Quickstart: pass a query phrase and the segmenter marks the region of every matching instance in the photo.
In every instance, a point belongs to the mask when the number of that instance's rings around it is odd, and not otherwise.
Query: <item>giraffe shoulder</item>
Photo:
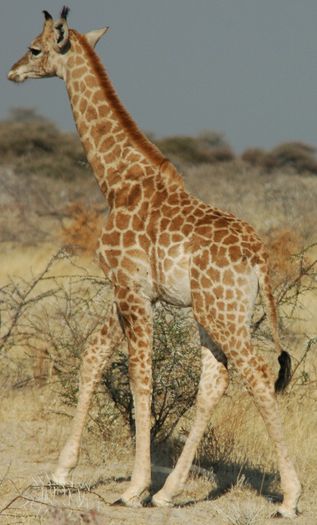
[[[184,182],[183,178],[176,168],[168,159],[164,159],[160,167],[160,174],[162,177],[166,185],[169,189],[184,188]]]

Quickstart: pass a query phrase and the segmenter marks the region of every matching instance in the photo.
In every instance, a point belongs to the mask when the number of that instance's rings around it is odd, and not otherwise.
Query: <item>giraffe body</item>
[[[275,306],[269,281],[267,256],[262,243],[251,226],[230,214],[209,206],[195,198],[186,191],[181,177],[175,168],[140,131],[121,103],[93,48],[106,29],[91,32],[85,36],[67,27],[67,11],[64,7],[60,19],[56,22],[46,11],[43,32],[32,42],[30,50],[11,69],[8,79],[19,82],[26,79],[57,75],[65,81],[79,135],[96,179],[108,203],[109,211],[100,239],[98,251],[101,266],[113,285],[115,299],[111,313],[99,333],[92,338],[84,354],[81,368],[79,398],[70,436],[61,454],[53,479],[59,483],[65,483],[70,470],[77,464],[81,436],[93,391],[115,348],[126,338],[129,350],[129,376],[135,407],[136,436],[135,461],[130,485],[120,500],[128,505],[139,506],[147,496],[151,481],[150,440],[150,413],[152,386],[151,358],[152,352],[152,305],[157,299],[179,306],[191,306],[198,324],[202,349],[202,372],[197,396],[196,415],[190,434],[175,468],[160,491],[152,499],[155,505],[170,505],[173,499],[184,487],[196,450],[213,410],[228,386],[227,358],[234,364],[255,401],[277,450],[284,499],[279,511],[285,517],[295,517],[300,485],[285,444],[275,396],[273,376],[263,358],[253,350],[250,334],[250,322],[260,282],[278,355],[283,356],[282,362],[288,364],[288,355],[280,350]],[[289,378],[283,363],[277,385],[279,389]]]

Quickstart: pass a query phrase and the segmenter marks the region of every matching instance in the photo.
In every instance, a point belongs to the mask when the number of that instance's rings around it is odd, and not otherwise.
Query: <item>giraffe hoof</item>
[[[69,484],[65,481],[67,480],[61,480],[57,478],[54,476],[53,476],[49,479],[48,484],[49,486],[53,488],[54,487],[60,487],[58,488],[67,487]]]
[[[276,519],[287,518],[292,519],[296,518],[299,514],[300,513],[296,510],[289,510],[281,508],[275,512],[272,516],[272,518]]]
[[[132,496],[124,496],[124,495],[120,498],[112,503],[111,506],[123,506],[135,508],[140,508],[148,505],[150,501],[150,497],[149,492],[148,490],[144,490],[141,494]]]
[[[172,500],[163,495],[162,491],[159,491],[153,496],[151,502],[153,507],[172,507],[173,505]]]
[[[116,500],[112,503],[111,504],[110,506],[126,506],[125,502],[120,498]]]
[[[69,472],[70,471],[65,469],[59,468],[61,469],[57,469],[51,476],[51,483],[59,486],[63,486],[67,485],[68,481],[67,483]]]

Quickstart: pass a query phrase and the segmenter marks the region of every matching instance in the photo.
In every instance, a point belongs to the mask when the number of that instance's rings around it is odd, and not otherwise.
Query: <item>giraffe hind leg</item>
[[[265,423],[268,433],[276,448],[283,495],[283,502],[279,508],[278,512],[281,516],[291,518],[296,517],[297,511],[297,505],[301,492],[301,486],[292,462],[289,456],[286,443],[284,437],[284,433],[274,390],[274,382],[273,375],[262,357],[256,354],[248,337],[239,351],[239,357],[235,353],[232,358],[232,362],[236,367],[255,403]]]
[[[222,361],[225,356],[223,354],[219,360],[221,349],[216,358],[214,354],[214,345],[211,349],[210,344],[211,340],[201,326],[200,331],[202,346],[201,350],[202,364],[202,371],[198,391],[196,405],[196,415],[191,430],[181,454],[174,469],[167,479],[162,489],[152,497],[152,501],[155,506],[168,506],[172,504],[172,498],[181,493],[184,487],[197,449],[208,423],[213,409],[218,403],[226,389],[229,381],[226,366]]]

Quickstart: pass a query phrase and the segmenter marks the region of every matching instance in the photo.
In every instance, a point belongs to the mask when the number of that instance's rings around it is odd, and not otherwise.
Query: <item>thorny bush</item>
[[[48,381],[61,381],[64,402],[74,405],[77,397],[80,356],[90,337],[104,321],[112,298],[112,292],[106,280],[89,274],[76,264],[76,258],[61,250],[49,262],[44,270],[30,281],[20,280],[12,281],[0,289],[0,358],[2,362],[2,372],[0,379],[2,386],[9,387],[13,375],[16,386],[37,379]],[[192,317],[189,312],[168,306],[158,304],[154,310],[153,394],[152,409],[152,438],[161,442],[170,436],[180,420],[194,404],[199,376],[200,363],[198,343]],[[317,273],[317,260],[312,258],[313,247],[309,247],[293,255],[288,255],[289,263],[282,279],[281,274],[275,285],[275,296],[279,307],[282,342],[292,354],[294,364],[293,377],[289,392],[300,389],[304,396],[305,388],[316,384],[316,372],[311,350],[317,345],[317,335],[299,338],[291,327],[301,314],[306,295],[316,291]],[[101,386],[105,394],[104,407],[95,420],[99,428],[110,427],[109,422],[121,414],[133,430],[134,426],[132,401],[128,379],[128,359],[126,349],[120,346],[115,352],[109,369],[104,374]],[[252,324],[254,343],[274,353],[269,327],[259,298]],[[21,365],[21,359],[15,359],[19,348],[28,357],[24,360],[33,363],[33,370]],[[69,270],[68,274],[56,271],[61,260]],[[274,262],[276,273],[279,264],[283,266],[285,262],[281,254]]]

